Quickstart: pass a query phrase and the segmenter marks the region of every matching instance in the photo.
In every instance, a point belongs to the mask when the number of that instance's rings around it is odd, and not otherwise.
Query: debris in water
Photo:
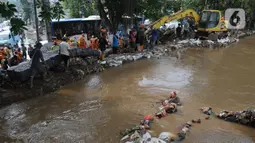
[[[235,111],[237,112],[233,111],[224,110],[222,111],[218,114],[216,114],[218,118],[222,119],[226,121],[234,122],[240,124],[255,128],[255,110],[249,110]],[[209,115],[208,114],[207,110],[208,111],[209,111],[214,114],[216,113],[212,112],[212,108],[208,107],[204,107],[203,109],[202,107],[203,111],[207,111],[202,113]]]

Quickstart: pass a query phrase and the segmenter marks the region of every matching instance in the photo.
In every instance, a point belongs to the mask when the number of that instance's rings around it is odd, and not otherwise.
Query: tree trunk
[[[98,9],[102,22],[106,24],[109,28],[111,31],[113,28],[113,26],[110,20],[108,19],[107,14],[104,9],[104,5],[102,4],[101,0],[97,0],[97,5]]]
[[[52,40],[51,29],[50,23],[46,22],[45,23],[47,38],[48,42],[50,42]],[[50,1],[48,0],[42,0],[42,1],[45,5],[50,6]]]

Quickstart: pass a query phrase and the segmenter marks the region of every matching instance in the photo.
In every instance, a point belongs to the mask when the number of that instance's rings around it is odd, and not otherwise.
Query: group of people
[[[159,36],[158,31],[155,29],[152,30],[148,38],[145,33],[145,26],[144,24],[140,24],[139,28],[137,30],[133,29],[132,29],[128,32],[129,34],[129,42],[125,41],[122,35],[117,32],[113,33],[112,41],[110,41],[109,34],[105,27],[101,26],[100,30],[100,34],[97,35],[81,33],[83,34],[78,38],[76,42],[72,39],[68,39],[67,43],[72,47],[85,48],[91,48],[94,50],[99,50],[101,53],[101,59],[104,59],[104,52],[107,48],[111,47],[114,55],[120,52],[123,48],[128,46],[135,51],[141,52],[143,49],[146,42],[149,41],[149,48],[153,48],[157,41]],[[59,47],[59,43],[55,42],[54,46],[50,49],[54,50],[58,48],[56,47]],[[68,38],[65,35],[64,38]]]
[[[160,119],[168,114],[174,113],[177,112],[177,106],[179,106],[181,105],[180,100],[175,91],[171,92],[169,97],[165,100],[161,102],[161,106],[158,108],[161,110],[154,115],[150,115],[144,116],[144,117],[140,122],[140,126],[134,128],[128,129],[122,132],[121,133],[122,136],[125,136],[120,140],[123,141],[132,141],[139,136],[144,139],[144,138],[146,130],[150,130],[151,128],[151,123],[156,119]],[[170,141],[180,141],[184,139],[186,134],[187,133],[189,129],[188,129],[191,125],[193,123],[186,123],[178,134],[179,135],[175,138],[167,139],[163,137],[162,138],[164,132],[159,136],[159,139]],[[145,132],[141,132],[141,131],[145,131]],[[196,122],[195,120],[194,123]]]
[[[195,28],[195,24],[194,19],[193,19],[190,17],[186,16],[182,21],[183,22],[179,23],[177,28],[176,29],[176,34],[177,38],[181,39],[182,37],[187,38],[190,33],[190,32],[194,31]]]
[[[132,29],[130,30],[129,35],[129,39],[130,47],[134,49],[136,51],[141,52],[144,48],[146,43],[148,43],[148,44],[147,48],[149,49],[153,49],[159,37],[159,34],[157,30],[152,28],[152,29],[148,35],[147,36],[145,32],[146,30],[145,26],[144,24],[140,24],[139,28],[136,33],[134,29]]]
[[[120,49],[124,47],[124,41],[122,35],[119,35],[115,32],[113,35],[112,41],[110,42],[109,34],[105,27],[100,27],[100,33],[98,36],[92,35],[87,35],[83,34],[79,37],[77,43],[65,36],[59,41],[53,39],[54,45],[49,50],[59,50],[59,54],[62,60],[65,64],[65,69],[68,68],[69,64],[70,55],[69,50],[74,42],[78,48],[91,48],[94,50],[99,50],[101,54],[100,59],[104,61],[104,52],[108,47],[112,47],[113,54],[117,54],[120,50]],[[28,48],[23,44],[20,46],[16,45],[12,49],[7,46],[0,48],[0,58],[1,64],[0,69],[6,71],[9,67],[18,65],[20,63],[26,60],[29,56],[32,62],[31,67],[31,87],[33,87],[33,80],[36,73],[40,73],[44,78],[45,74],[45,71],[47,67],[44,60],[43,55],[41,51],[42,43],[36,43],[33,47],[30,43]],[[138,30],[131,29],[129,33],[129,41],[130,47],[136,51],[141,52],[143,49],[146,38],[145,33],[145,27],[142,23]],[[158,34],[156,30],[152,30],[150,40],[152,45],[155,45],[156,39],[157,41]]]
[[[31,57],[31,52],[33,49],[34,48],[30,45],[29,44],[28,53],[27,52],[27,47],[23,44],[22,43],[20,48],[17,43],[14,47],[11,47],[7,45],[5,45],[2,47],[0,47],[0,68],[3,72],[3,70],[7,70],[9,66],[10,67],[15,66],[24,61],[27,60],[27,54]]]

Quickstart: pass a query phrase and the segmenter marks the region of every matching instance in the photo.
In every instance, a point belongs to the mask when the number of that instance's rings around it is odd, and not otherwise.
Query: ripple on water
[[[177,89],[182,88],[186,86],[190,83],[192,74],[190,71],[182,68],[176,68],[171,71],[167,72],[166,72],[162,74],[157,72],[151,77],[143,77],[143,79],[138,82],[139,86],[143,87],[147,87],[149,88],[154,87],[152,88],[157,88],[157,90],[165,90],[170,88],[175,89]]]

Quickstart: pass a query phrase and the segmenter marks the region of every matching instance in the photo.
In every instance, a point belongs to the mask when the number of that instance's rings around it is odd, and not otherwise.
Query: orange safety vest
[[[99,39],[96,39],[96,50],[100,49],[99,48]]]
[[[119,41],[119,47],[122,48],[123,48],[123,41],[120,37],[118,41]]]
[[[91,48],[94,50],[98,49],[97,48],[96,44],[98,43],[96,43],[97,39],[95,38],[91,38],[90,43]]]
[[[80,48],[86,48],[86,41],[84,37],[82,36],[81,36],[78,41],[79,45],[77,46]]]
[[[19,53],[17,50],[18,57],[17,55],[18,59],[19,63],[22,59],[22,55],[20,51]]]
[[[4,59],[4,55],[0,50],[0,62]]]

